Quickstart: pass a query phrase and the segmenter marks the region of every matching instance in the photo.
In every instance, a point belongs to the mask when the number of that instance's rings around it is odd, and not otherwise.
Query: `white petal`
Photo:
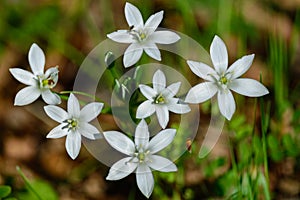
[[[58,74],[59,73],[58,66],[54,67],[52,67],[47,69],[45,73],[46,78],[47,77],[51,75],[52,74]]]
[[[132,159],[132,157],[127,157],[120,160],[113,164],[109,171],[109,173],[107,177],[106,176],[106,180],[119,180],[127,176],[133,172],[137,167],[137,162],[130,162]]]
[[[220,75],[225,73],[226,70],[228,65],[228,55],[226,47],[223,41],[217,36],[215,36],[212,42],[210,49],[210,55],[215,69]]]
[[[158,70],[154,73],[152,83],[153,81],[153,89],[158,93],[162,92],[166,87],[166,78],[164,74],[161,70]]]
[[[156,60],[161,61],[161,55],[159,50],[157,46],[153,43],[148,43],[148,44],[143,47],[143,48],[147,55]]]
[[[234,113],[236,108],[235,103],[235,101],[231,92],[229,91],[231,90],[225,90],[223,91],[219,91],[218,94],[218,103],[221,114],[227,119],[230,120],[232,117]]]
[[[129,26],[143,26],[143,19],[141,14],[138,8],[131,4],[127,2],[126,1],[125,8],[125,17]]]
[[[136,118],[140,119],[148,117],[154,113],[155,111],[155,107],[151,100],[147,100],[145,101],[138,106],[136,114]]]
[[[158,12],[150,16],[146,22],[144,27],[147,32],[147,35],[151,35],[157,28],[158,26],[161,22],[163,18],[163,13],[165,12],[161,11],[159,12]]]
[[[42,75],[44,71],[45,61],[45,56],[42,50],[37,44],[33,43],[29,51],[29,53],[28,57],[30,66],[32,70],[33,74],[38,75]]]
[[[150,35],[148,39],[150,40],[148,41],[151,41],[155,43],[162,44],[171,44],[177,42],[180,38],[180,36],[173,32],[169,31],[156,31]]]
[[[123,59],[123,63],[125,68],[129,67],[133,65],[138,62],[138,61],[141,57],[143,52],[143,48],[135,43],[134,43],[130,45],[125,51]]]
[[[255,80],[246,78],[241,78],[233,80],[229,86],[230,89],[236,92],[245,96],[252,97],[259,97],[268,94],[269,92],[265,86],[259,82]]]
[[[212,75],[216,74],[215,70],[209,66],[203,63],[199,62],[192,61],[188,60],[187,63],[194,74],[195,74],[201,78],[210,81],[214,81]]]
[[[14,77],[16,79],[20,82],[26,85],[35,85],[36,83],[35,76],[31,73],[25,70],[18,68],[10,68],[9,70],[10,72]]]
[[[152,193],[154,186],[154,179],[152,173],[150,169],[147,165],[143,164],[137,167],[136,174],[136,179],[138,187],[143,194],[148,198],[149,198]]]
[[[49,106],[44,106],[44,109],[46,113],[49,117],[55,121],[57,121],[57,122],[61,123],[67,119],[68,119],[68,113],[64,110],[61,108],[57,106],[51,105],[47,105]]]
[[[162,92],[164,96],[164,97],[168,98],[172,98],[173,97],[178,93],[181,83],[182,82],[178,82],[174,83],[170,85]]]
[[[190,103],[201,103],[209,99],[215,95],[218,90],[218,87],[212,82],[203,82],[191,88],[188,93],[186,97],[185,102]]]
[[[59,74],[58,66],[54,67],[52,67],[46,70],[45,75],[45,77],[50,78],[52,79],[53,83],[51,84],[51,88],[55,87],[58,81],[58,72]]]
[[[104,131],[103,134],[108,143],[115,149],[122,153],[126,154],[127,155],[133,155],[135,151],[135,146],[134,144],[128,137],[121,133],[117,131]]]
[[[67,135],[65,145],[67,151],[70,157],[74,160],[78,155],[80,151],[81,145],[81,135],[76,131],[72,131],[68,134]]]
[[[230,78],[230,79],[234,79],[239,77],[243,74],[249,69],[252,64],[254,58],[254,54],[250,54],[252,55],[243,56],[243,57],[239,59],[235,62],[228,68],[227,72],[232,74]]]
[[[167,146],[172,142],[174,138],[176,133],[176,129],[166,129],[161,131],[152,138],[149,143],[148,149],[152,155],[153,154],[154,154],[165,148]]]
[[[46,89],[48,90],[44,90],[42,93],[42,97],[44,101],[48,104],[53,105],[59,104],[61,103],[61,99],[60,99],[59,95],[56,94],[51,92],[50,89]]]
[[[135,140],[135,144],[137,149],[141,148],[142,147],[144,151],[148,147],[149,139],[149,133],[148,126],[144,119],[143,118],[137,126],[135,132],[135,137],[134,135]]]
[[[112,40],[116,42],[123,43],[130,43],[134,42],[133,38],[132,37],[129,33],[128,30],[120,30],[113,32],[109,34],[107,34],[107,37]]]
[[[81,111],[80,112],[80,121],[89,122],[95,118],[99,115],[103,107],[103,103],[95,102],[91,102],[93,103],[90,103],[83,107]]]
[[[175,113],[180,114],[182,114],[187,113],[191,111],[190,107],[188,105],[182,104],[176,103],[178,104],[168,104],[168,110]]]
[[[92,140],[95,140],[95,136],[93,136],[100,133],[98,129],[94,126],[88,123],[80,123],[79,125],[78,132],[85,137]]]
[[[63,137],[67,135],[68,134],[68,130],[67,128],[63,129],[63,128],[65,125],[66,124],[61,124],[59,125],[54,128],[48,133],[46,137],[48,138],[52,138],[54,139]]]
[[[156,113],[158,120],[159,123],[162,128],[165,129],[169,121],[169,114],[168,107],[164,105],[158,105],[156,106],[155,107]]]
[[[177,167],[176,166],[173,162],[168,159],[165,158],[161,156],[155,155],[150,155],[149,158],[149,162],[147,162],[147,165],[151,168],[158,171],[165,172],[172,172],[177,171]]]
[[[72,117],[79,118],[80,114],[80,106],[78,100],[75,95],[74,95],[71,93],[68,100],[67,107],[68,112]]]
[[[18,106],[22,106],[27,105],[33,102],[39,97],[41,93],[39,89],[33,86],[29,86],[24,88],[17,93],[15,98],[14,105]]]
[[[146,85],[141,84],[140,83],[139,88],[141,92],[148,100],[153,101],[153,100],[158,94],[154,89]]]

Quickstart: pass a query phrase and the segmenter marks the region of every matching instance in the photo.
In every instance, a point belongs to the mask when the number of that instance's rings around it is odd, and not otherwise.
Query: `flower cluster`
[[[151,170],[157,170],[163,172],[172,172],[177,171],[176,165],[170,160],[156,154],[173,142],[177,130],[167,128],[169,121],[169,111],[178,114],[184,114],[190,112],[189,103],[194,104],[202,103],[217,94],[219,109],[224,117],[230,120],[235,112],[236,106],[231,90],[240,94],[251,97],[258,97],[268,94],[268,90],[260,82],[247,78],[240,78],[250,67],[254,58],[254,54],[245,56],[239,59],[228,68],[228,56],[225,44],[219,37],[215,35],[210,48],[210,54],[213,68],[204,63],[188,60],[187,63],[192,72],[206,81],[194,86],[188,91],[184,99],[176,97],[182,82],[176,82],[167,86],[166,76],[162,70],[158,70],[153,74],[152,87],[144,84],[139,85],[140,93],[147,99],[137,107],[136,118],[140,120],[136,128],[133,141],[123,133],[116,131],[104,131],[103,136],[110,146],[126,156],[113,164],[106,179],[111,180],[119,180],[135,172],[138,188],[149,199],[154,187],[154,180]],[[21,106],[30,104],[41,96],[47,105],[43,108],[46,114],[59,124],[48,133],[47,138],[58,138],[66,136],[65,146],[67,152],[73,160],[79,155],[81,145],[81,136],[93,140],[101,138],[101,133],[97,128],[89,123],[101,113],[104,103],[94,102],[85,105],[80,111],[80,103],[74,94],[70,93],[67,103],[67,111],[55,105],[61,103],[60,93],[52,92],[58,81],[58,67],[48,68],[44,74],[45,55],[38,45],[33,44],[29,51],[29,64],[33,73],[17,68],[11,68],[10,72],[17,80],[28,86],[18,92],[15,98],[15,105]],[[163,11],[151,15],[145,24],[139,9],[127,2],[125,8],[125,16],[129,26],[129,30],[121,30],[108,34],[107,37],[116,42],[123,43],[131,43],[124,53],[123,62],[125,68],[135,65],[142,56],[143,51],[155,60],[161,61],[161,54],[156,44],[171,44],[181,40],[177,33],[170,31],[156,31],[163,18]],[[162,130],[150,139],[150,134],[145,119],[155,113]],[[125,96],[126,88],[122,90],[122,95]],[[118,80],[114,80],[119,84]]]

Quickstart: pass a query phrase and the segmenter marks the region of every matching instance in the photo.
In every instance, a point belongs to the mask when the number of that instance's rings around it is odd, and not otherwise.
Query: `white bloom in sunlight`
[[[68,153],[71,158],[74,159],[78,156],[81,146],[81,135],[89,139],[94,140],[96,139],[94,135],[99,133],[98,129],[89,123],[92,120],[97,117],[100,113],[103,107],[103,103],[94,102],[90,103],[85,106],[80,111],[80,106],[78,101],[76,97],[71,93],[67,103],[67,108],[68,112],[57,106],[51,105],[45,106],[44,109],[47,115],[52,119],[60,123],[62,123],[53,129],[48,133],[47,138],[58,138],[62,137],[67,136],[66,139],[65,146]]]
[[[29,51],[28,57],[30,66],[33,73],[19,68],[13,68],[9,69],[10,73],[19,81],[24,84],[28,86],[19,91],[16,95],[14,105],[22,106],[27,105],[38,99],[41,94],[43,100],[48,104],[60,104],[62,99],[56,94],[49,91],[56,86],[58,79],[58,71],[57,67],[49,68],[44,74],[45,56],[43,52],[37,44],[33,43]]]
[[[181,82],[177,82],[170,85],[166,88],[166,78],[164,74],[161,70],[157,70],[153,77],[153,88],[146,85],[140,84],[139,86],[140,90],[147,100],[140,104],[137,109],[136,117],[140,119],[145,118],[151,115],[155,112],[157,116],[159,123],[163,129],[166,127],[169,121],[169,111],[179,114],[183,114],[189,112],[190,110],[189,106],[182,104],[178,103],[179,99],[174,97],[180,89]]]
[[[129,67],[137,63],[141,56],[144,50],[150,57],[156,60],[161,61],[161,55],[159,50],[155,43],[162,44],[169,44],[177,42],[180,38],[176,33],[169,31],[155,31],[161,22],[163,18],[163,11],[154,14],[149,17],[145,24],[144,23],[142,16],[140,12],[136,7],[129,3],[126,3],[125,8],[125,15],[128,25],[132,28],[129,30],[119,30],[114,32],[107,35],[107,37],[114,41],[121,43],[132,43],[126,50],[124,54],[123,61],[125,68]]]
[[[214,69],[204,63],[192,61],[188,60],[187,62],[191,70],[198,76],[209,82],[204,82],[197,85],[191,88],[186,97],[185,102],[190,103],[200,103],[205,101],[211,98],[217,93],[219,107],[221,114],[230,120],[236,109],[235,102],[232,92],[229,90],[232,90],[240,94],[250,97],[257,97],[265,95],[269,93],[266,87],[259,82],[255,80],[247,78],[238,78],[243,74],[249,69],[252,63],[254,58],[254,54],[244,56],[235,62],[227,69],[228,65],[228,56],[226,47],[223,41],[217,36],[215,36],[210,47],[210,54]]]
[[[143,194],[148,198],[151,194],[153,190],[154,186],[154,179],[150,168],[163,172],[172,172],[177,171],[177,167],[170,160],[155,154],[166,147],[172,142],[174,138],[176,133],[176,129],[166,129],[162,131],[157,134],[149,141],[149,137],[150,137],[147,124],[144,120],[141,120],[136,129],[135,133],[134,142],[126,136],[118,131],[108,131],[103,133],[104,136],[108,143],[115,149],[128,156],[113,164],[106,179],[109,180],[118,180],[123,178],[134,172],[136,173],[136,179],[138,187]]]

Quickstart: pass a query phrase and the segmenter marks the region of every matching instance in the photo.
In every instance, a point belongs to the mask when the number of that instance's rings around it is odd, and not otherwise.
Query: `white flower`
[[[80,106],[78,101],[76,97],[72,94],[70,94],[67,104],[67,108],[68,112],[57,106],[51,105],[45,106],[44,109],[47,115],[52,119],[62,124],[57,126],[48,133],[47,138],[58,138],[62,137],[67,136],[66,139],[65,146],[68,153],[71,158],[74,159],[78,156],[81,146],[81,135],[89,139],[94,140],[95,138],[94,134],[100,134],[96,127],[88,123],[99,115],[103,107],[103,103],[94,102],[90,103],[85,106],[80,111]]]
[[[179,99],[174,97],[177,93],[180,87],[181,83],[179,82],[174,83],[166,87],[166,78],[164,74],[161,70],[157,70],[153,77],[153,88],[146,85],[140,84],[139,86],[140,90],[147,100],[140,104],[137,109],[136,117],[140,119],[145,118],[151,115],[155,112],[157,116],[159,123],[163,129],[166,127],[169,121],[169,111],[179,114],[189,113],[190,109],[188,105],[180,104],[178,103]]]
[[[22,106],[30,104],[34,101],[41,95],[43,100],[48,104],[60,104],[62,99],[56,94],[49,91],[56,86],[58,79],[58,71],[57,67],[49,68],[44,74],[45,56],[43,52],[37,44],[33,43],[29,51],[28,57],[30,66],[33,73],[19,68],[13,68],[9,69],[10,73],[19,81],[24,84],[29,85],[18,92],[15,98],[14,105]]]
[[[121,43],[132,43],[125,51],[123,59],[123,63],[126,68],[135,64],[140,58],[144,50],[150,57],[159,61],[161,60],[161,55],[159,50],[155,43],[162,44],[169,44],[177,42],[181,38],[173,32],[169,31],[155,31],[161,22],[163,18],[163,10],[150,16],[144,25],[142,16],[140,12],[136,7],[129,3],[126,3],[125,8],[125,15],[128,25],[132,28],[129,30],[119,30],[114,32],[107,35],[107,37],[114,41]]]
[[[240,94],[250,97],[257,97],[265,95],[269,93],[266,87],[259,82],[255,80],[247,78],[238,78],[243,74],[249,69],[252,63],[254,58],[254,54],[244,56],[235,62],[227,69],[228,65],[228,56],[226,47],[223,41],[217,36],[215,36],[210,47],[210,54],[214,69],[203,63],[188,60],[187,62],[191,70],[199,77],[204,79],[209,82],[204,82],[197,85],[191,88],[186,97],[185,102],[192,103],[200,103],[205,101],[211,98],[217,93],[219,107],[221,114],[230,120],[236,109],[235,102],[234,98],[230,89]]]
[[[127,176],[135,171],[137,184],[141,192],[148,198],[151,194],[153,190],[154,185],[154,181],[152,173],[150,168],[163,172],[172,172],[177,171],[177,167],[170,160],[155,154],[170,144],[173,140],[176,133],[176,129],[166,129],[160,132],[156,135],[149,141],[149,134],[148,127],[145,121],[141,120],[136,129],[135,134],[135,138],[134,142],[122,133],[115,131],[108,131],[103,133],[105,138],[110,145],[115,149],[122,153],[128,156],[120,160],[113,164],[106,179],[109,180],[118,180],[123,178]]]

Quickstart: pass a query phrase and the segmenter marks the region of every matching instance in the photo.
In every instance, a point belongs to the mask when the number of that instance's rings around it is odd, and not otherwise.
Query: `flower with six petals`
[[[161,61],[161,55],[156,43],[161,44],[171,44],[176,42],[181,38],[175,33],[167,30],[161,31],[156,31],[157,27],[161,22],[163,18],[163,10],[150,16],[145,25],[141,14],[137,7],[129,3],[126,3],[125,8],[125,15],[128,25],[132,28],[129,30],[119,30],[114,32],[107,35],[107,37],[116,42],[123,43],[131,43],[129,47],[125,51],[123,59],[123,63],[126,68],[131,66],[138,62],[142,55],[143,51],[151,57],[156,60]]]
[[[88,123],[99,115],[103,107],[103,103],[94,102],[90,103],[85,106],[80,111],[80,106],[77,98],[71,93],[67,103],[67,108],[68,112],[57,106],[51,105],[45,106],[44,109],[47,115],[52,119],[60,123],[61,124],[57,126],[48,133],[47,138],[60,138],[66,136],[65,146],[68,153],[71,158],[74,159],[78,156],[81,146],[81,135],[89,139],[94,140],[96,139],[94,135],[99,133],[96,127]]]
[[[183,114],[189,112],[190,110],[189,106],[185,104],[178,103],[179,99],[174,97],[180,89],[181,82],[177,82],[170,85],[166,88],[166,78],[164,74],[161,70],[157,70],[153,76],[153,88],[146,85],[140,84],[139,88],[142,93],[147,99],[147,100],[140,104],[137,109],[136,118],[142,119],[152,115],[155,111],[157,116],[159,123],[163,129],[166,127],[169,121],[169,111],[179,114]]]
[[[204,63],[192,61],[188,60],[187,62],[191,70],[198,76],[203,79],[207,81],[199,84],[191,88],[188,93],[186,97],[185,102],[190,103],[201,103],[211,98],[217,93],[218,100],[218,104],[221,114],[230,120],[236,109],[235,102],[232,92],[229,90],[232,90],[240,94],[250,97],[257,97],[265,95],[269,93],[266,87],[259,82],[255,80],[247,78],[240,78],[240,76],[246,72],[250,67],[252,63],[254,58],[254,54],[244,56],[235,62],[227,69],[228,65],[228,56],[226,47],[223,41],[217,36],[215,36],[210,47],[210,54],[214,69]]]
[[[162,131],[157,134],[149,141],[149,136],[150,138],[148,127],[145,121],[142,119],[138,125],[135,132],[134,142],[126,136],[118,131],[108,131],[103,133],[104,137],[107,141],[113,148],[127,156],[113,164],[106,179],[109,180],[119,180],[125,177],[134,172],[136,173],[136,179],[138,187],[143,194],[148,198],[151,194],[153,190],[154,184],[154,179],[152,174],[151,169],[157,170],[163,172],[172,172],[177,171],[176,165],[171,161],[161,156],[155,154],[163,149],[169,145],[173,140],[176,133],[176,129],[166,129]]]
[[[33,43],[30,49],[28,57],[30,66],[33,73],[27,71],[19,68],[13,68],[9,69],[10,73],[19,81],[24,84],[29,85],[18,92],[15,98],[14,105],[22,106],[27,105],[33,102],[40,96],[42,96],[42,99],[48,104],[60,104],[62,99],[56,94],[51,92],[51,89],[55,87],[57,83],[58,79],[58,71],[57,67],[50,68],[44,73],[45,60],[45,56],[43,52],[37,44]]]

